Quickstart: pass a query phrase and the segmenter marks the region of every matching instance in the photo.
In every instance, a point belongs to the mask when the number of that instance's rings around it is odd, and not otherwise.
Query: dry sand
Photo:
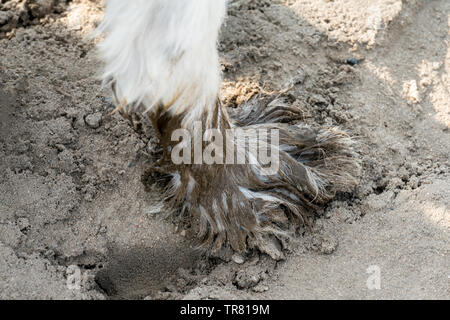
[[[317,214],[312,233],[307,230],[292,243],[284,261],[276,262],[263,254],[253,253],[231,259],[227,252],[211,257],[197,251],[183,229],[171,219],[163,219],[169,209],[162,204],[160,189],[141,182],[141,175],[153,160],[148,155],[155,144],[150,134],[135,133],[123,118],[109,116],[108,91],[103,91],[95,75],[101,65],[96,58],[94,42],[87,37],[101,18],[102,7],[99,1],[77,0],[1,0],[0,5],[0,256],[0,299],[107,299],[111,298],[182,299],[390,299],[450,299],[450,132],[450,1],[388,0],[230,0],[229,14],[221,36],[220,49],[224,80],[222,95],[228,105],[233,108],[255,92],[277,90],[293,83],[292,100],[305,109],[305,122],[314,125],[342,127],[357,139],[364,170],[361,182],[352,193],[341,194]],[[372,278],[379,271],[380,289],[369,289],[366,282]],[[359,63],[353,67],[345,62],[354,57]]]

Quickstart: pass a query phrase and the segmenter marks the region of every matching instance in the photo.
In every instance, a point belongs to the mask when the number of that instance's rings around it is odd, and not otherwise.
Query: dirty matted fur
[[[215,252],[227,245],[240,252],[255,247],[277,259],[282,259],[282,239],[292,234],[297,226],[307,223],[309,216],[317,206],[331,200],[337,191],[347,191],[356,184],[360,169],[351,138],[337,129],[314,129],[304,125],[291,125],[286,122],[301,118],[301,110],[289,105],[282,94],[256,96],[239,108],[230,112],[221,103],[218,97],[220,74],[216,44],[220,27],[225,14],[226,0],[132,0],[128,1],[108,0],[104,20],[99,30],[106,36],[99,48],[105,67],[103,75],[104,80],[113,84],[117,106],[126,116],[140,111],[150,118],[158,134],[164,153],[160,161],[151,169],[172,176],[167,189],[167,199],[185,215],[198,222],[198,237],[202,246]],[[244,164],[206,163],[175,164],[170,155],[177,143],[171,139],[175,130],[182,128],[194,134],[199,121],[203,130],[216,129],[226,143],[224,156],[235,157],[242,138],[236,133],[244,129],[252,132],[277,130],[279,141],[270,141],[266,148],[278,153],[278,167],[275,173],[265,175],[265,168],[259,161]],[[248,159],[259,159],[251,147],[242,150]],[[220,142],[211,140],[202,142],[202,148]],[[255,136],[258,145],[264,145],[261,136]]]

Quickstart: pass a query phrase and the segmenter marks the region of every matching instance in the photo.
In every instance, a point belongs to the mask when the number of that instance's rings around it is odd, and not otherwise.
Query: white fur
[[[170,108],[171,114],[178,114],[189,109],[186,121],[190,124],[197,119],[205,108],[211,108],[215,105],[221,80],[217,49],[218,33],[226,11],[226,0],[107,0],[104,20],[98,29],[105,34],[105,39],[99,46],[99,51],[105,66],[102,76],[105,82],[114,81],[119,104],[127,104],[133,111],[137,111],[141,104],[147,112],[160,103]]]

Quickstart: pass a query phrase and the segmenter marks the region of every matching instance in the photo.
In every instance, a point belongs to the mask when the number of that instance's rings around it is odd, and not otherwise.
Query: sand
[[[339,126],[358,140],[358,152],[363,164],[363,177],[352,193],[339,194],[336,199],[317,212],[312,232],[306,230],[290,244],[282,262],[254,251],[242,257],[226,251],[210,257],[196,249],[186,230],[166,214],[172,212],[162,202],[160,189],[151,183],[142,184],[141,175],[154,160],[151,156],[155,144],[150,129],[144,133],[135,132],[121,116],[110,116],[109,91],[103,90],[96,76],[101,64],[95,55],[95,41],[87,37],[101,20],[102,2],[86,0],[3,0],[0,6],[0,299],[423,299],[450,299],[450,293],[450,41],[450,2],[446,0],[423,1],[407,0],[272,0],[230,0],[228,17],[221,33],[220,52],[224,82],[221,91],[224,102],[232,108],[256,92],[277,90],[292,85],[292,101],[305,109],[304,122],[317,126]]]

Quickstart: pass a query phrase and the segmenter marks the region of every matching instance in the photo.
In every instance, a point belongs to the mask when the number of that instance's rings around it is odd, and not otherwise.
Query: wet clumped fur
[[[238,253],[255,247],[276,259],[282,259],[284,240],[292,235],[297,227],[309,223],[309,219],[317,207],[332,199],[337,191],[349,191],[356,184],[360,168],[353,141],[344,133],[335,128],[311,128],[304,124],[291,125],[292,121],[301,119],[303,114],[301,109],[288,103],[285,92],[269,95],[256,95],[236,109],[228,110],[219,100],[220,72],[217,48],[218,34],[226,12],[226,0],[176,0],[130,1],[108,0],[104,20],[97,30],[105,36],[99,47],[99,54],[105,65],[102,76],[105,85],[112,85],[117,110],[128,119],[133,119],[133,114],[143,114],[150,120],[157,133],[163,154],[147,173],[161,173],[169,177],[165,198],[193,225],[201,247],[213,252],[229,246]],[[171,157],[171,151],[178,146],[171,136],[179,129],[187,130],[193,137],[198,129],[204,132],[215,129],[215,139],[200,142],[202,149],[212,144],[219,148],[224,145],[224,158],[241,156],[245,159],[258,159],[257,152],[250,146],[240,149],[241,145],[246,143],[239,133],[249,131],[254,145],[265,146],[263,151],[278,154],[277,169],[269,174],[263,164],[257,161],[234,164],[225,162],[201,163],[193,161],[176,164]],[[256,133],[277,131],[279,141],[268,141]]]
[[[309,226],[313,212],[320,206],[331,200],[338,191],[351,191],[356,184],[360,173],[359,161],[354,149],[355,142],[346,134],[336,128],[312,128],[304,124],[288,124],[294,119],[300,119],[303,113],[300,108],[289,105],[283,95],[257,95],[238,108],[229,110],[217,101],[217,120],[212,122],[214,127],[228,128],[232,130],[247,129],[277,130],[279,134],[279,157],[280,167],[275,175],[261,175],[254,164],[188,164],[174,165],[168,152],[163,153],[162,158],[147,173],[162,173],[170,177],[165,189],[165,197],[173,207],[179,208],[178,213],[192,221],[197,221],[196,236],[200,247],[214,252],[228,246],[239,253],[254,247],[278,260],[283,258],[283,243],[294,234],[297,228],[304,225]],[[169,138],[180,120],[166,115],[150,114],[159,134],[163,149],[172,149],[175,143]],[[245,152],[252,152],[247,148]]]

